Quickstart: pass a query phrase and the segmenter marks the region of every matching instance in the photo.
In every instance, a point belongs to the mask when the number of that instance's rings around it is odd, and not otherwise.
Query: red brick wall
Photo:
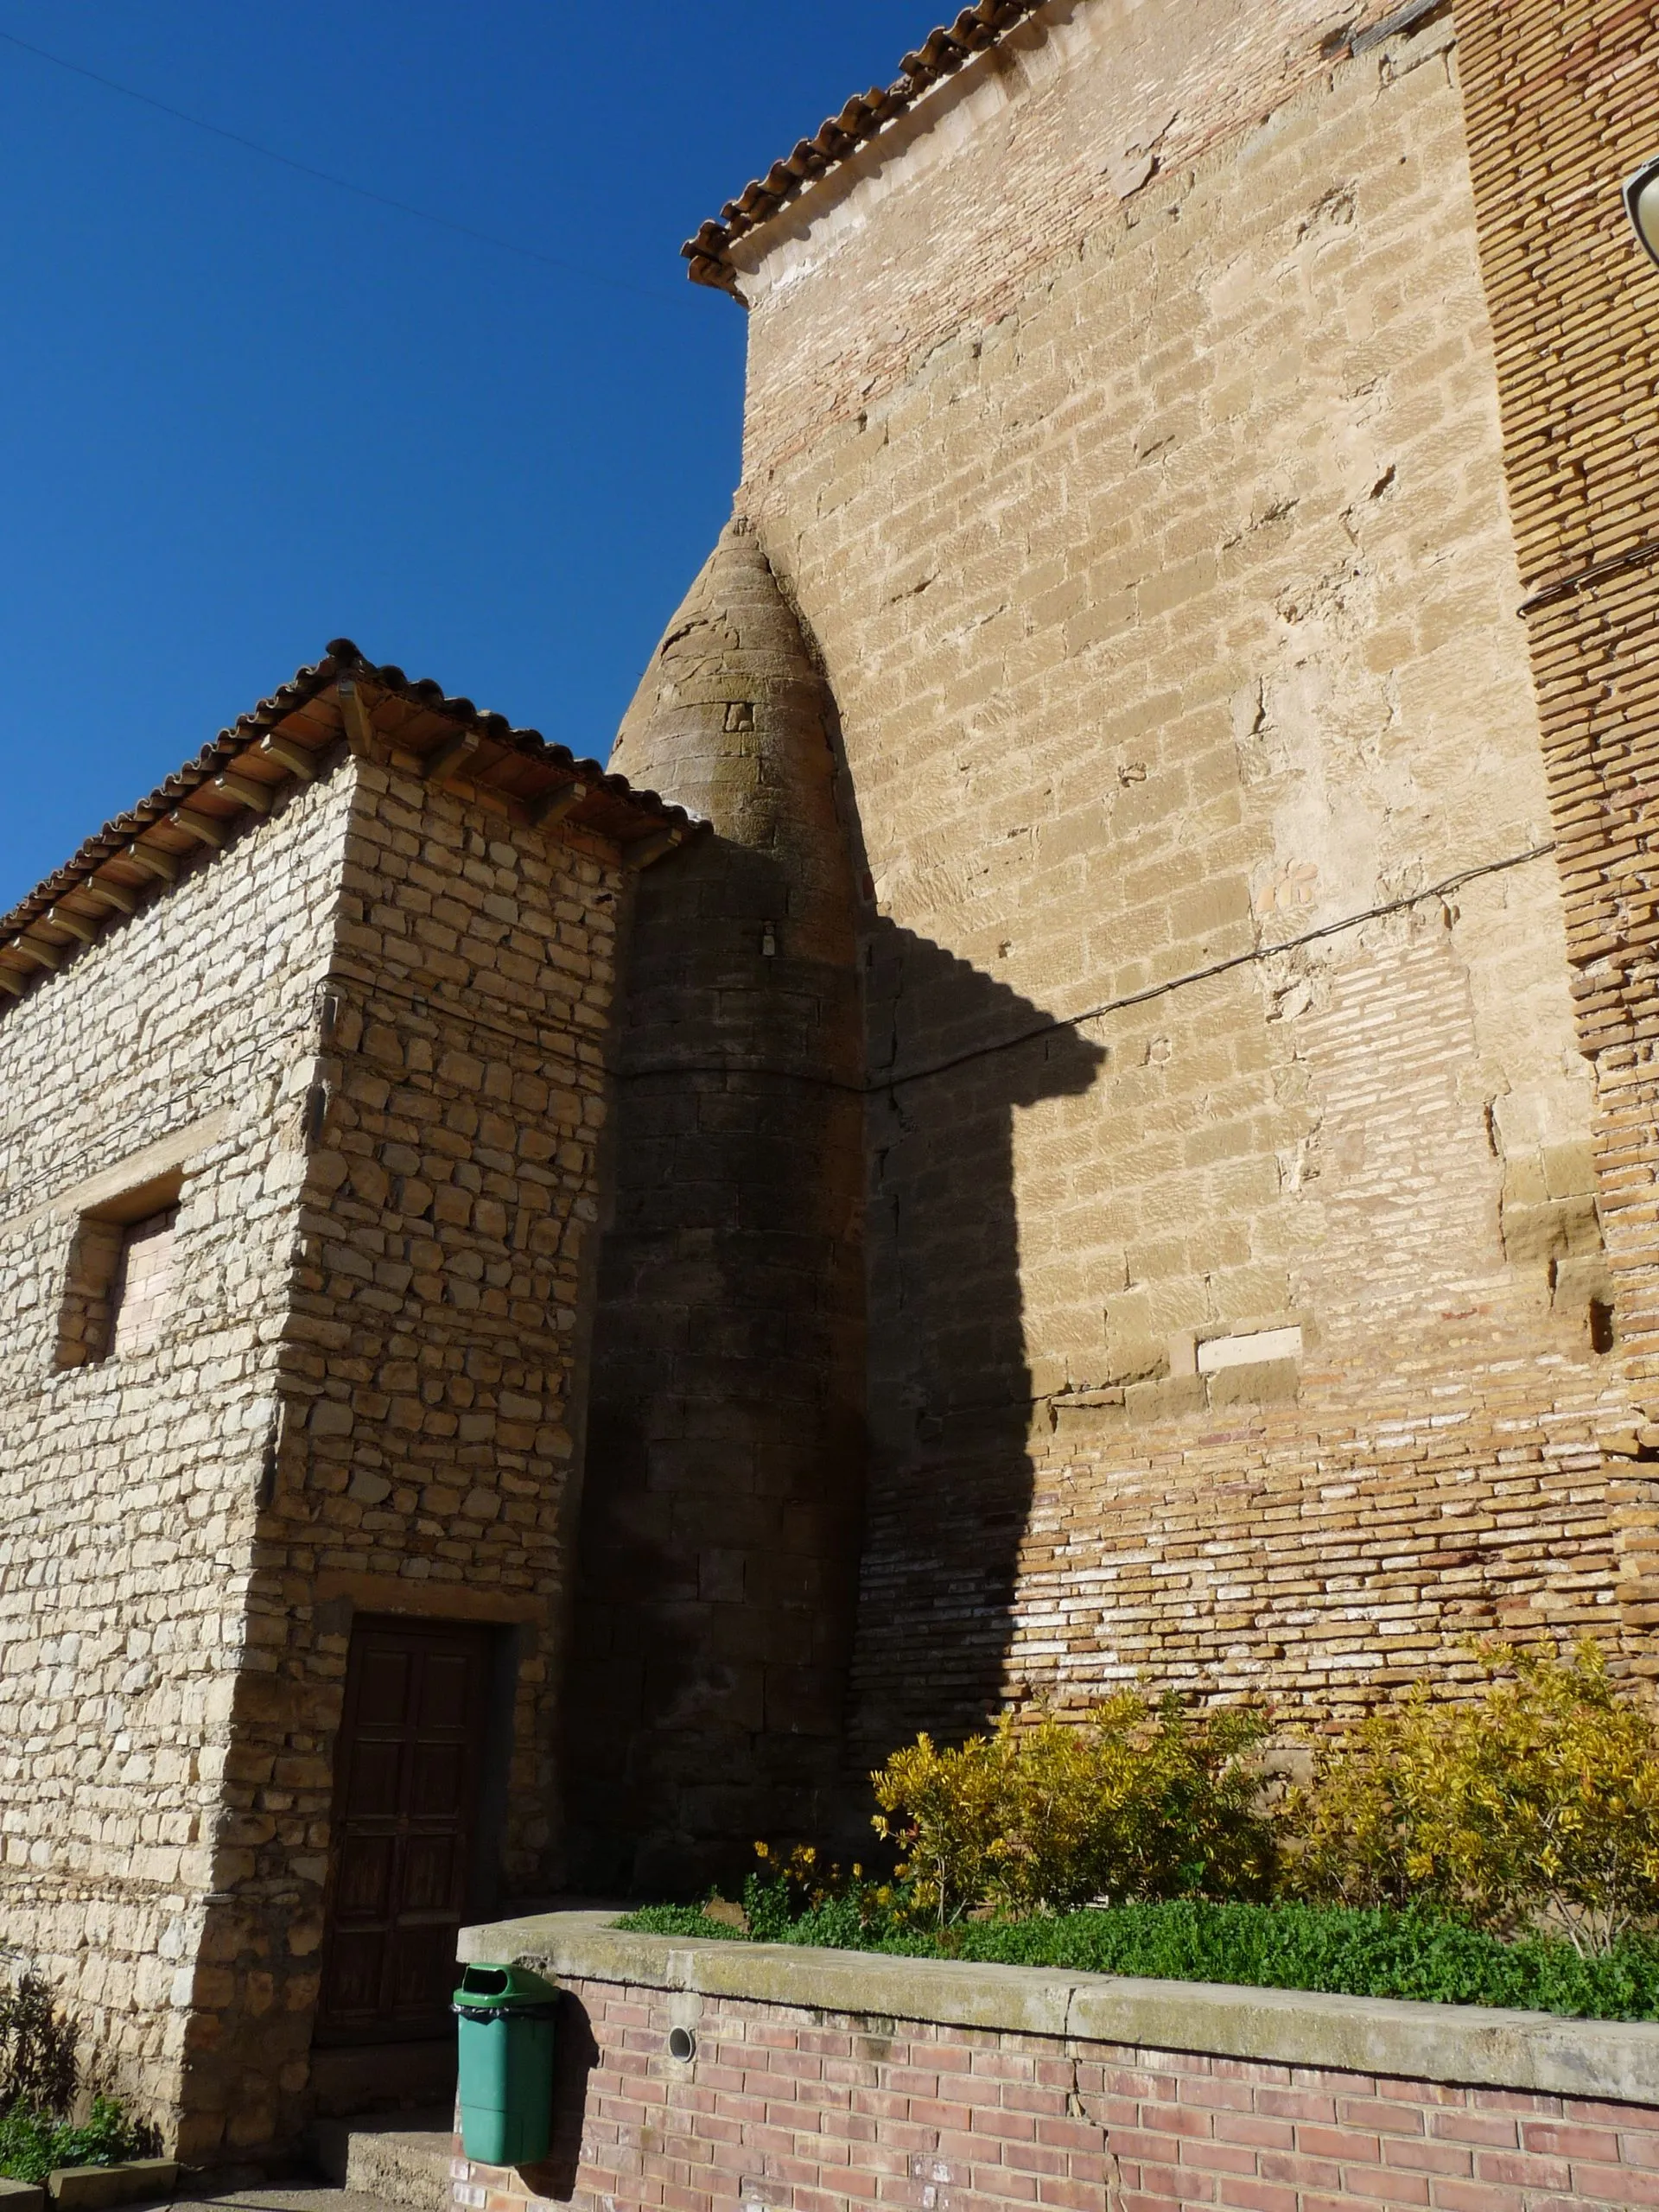
[[[1505,459],[1555,830],[1580,1048],[1596,1070],[1598,1188],[1628,1371],[1649,1425],[1659,1397],[1659,1180],[1653,1134],[1656,1104],[1653,1045],[1659,911],[1651,892],[1659,821],[1653,761],[1659,747],[1659,547],[1656,538],[1654,464],[1659,451],[1659,394],[1653,371],[1659,275],[1638,250],[1620,204],[1620,181],[1656,149],[1652,83],[1659,55],[1659,15],[1628,0],[1476,0],[1459,9],[1469,143],[1483,266],[1496,343]],[[1650,1492],[1626,1510],[1624,1543],[1631,1621],[1649,1628],[1659,1612],[1659,1508]],[[1639,1437],[1644,1458],[1659,1453],[1659,1431],[1644,1425]]]
[[[944,2027],[577,1980],[560,2026],[559,2105],[553,2158],[523,2175],[455,2160],[454,2200],[462,2212],[512,2212],[553,2203],[597,2212],[663,2207],[663,2212],[835,2212],[857,2203],[960,2212],[995,2206],[1053,2207],[1063,2212],[1167,2212],[1194,2204],[1243,2212],[1361,2212],[1380,2207],[1429,2207],[1435,2212],[1554,2212],[1659,2205],[1659,2109],[991,2031]],[[695,2024],[696,2055],[685,2064],[668,2056],[670,2028]]]

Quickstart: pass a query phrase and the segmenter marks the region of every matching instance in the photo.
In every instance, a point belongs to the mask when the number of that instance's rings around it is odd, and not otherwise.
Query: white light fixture
[[[1624,199],[1630,219],[1643,248],[1655,263],[1659,265],[1659,159],[1655,159],[1637,171],[1624,186]]]

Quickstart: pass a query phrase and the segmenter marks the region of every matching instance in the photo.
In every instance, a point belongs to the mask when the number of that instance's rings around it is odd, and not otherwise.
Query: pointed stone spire
[[[639,880],[619,1051],[613,1216],[601,1257],[570,1681],[567,1814],[573,1880],[587,1885],[698,1891],[751,1865],[753,1839],[804,1836],[821,1827],[837,1776],[863,1471],[862,1054],[849,846],[836,810],[833,702],[749,524],[730,524],[664,635],[623,726],[612,760],[620,772],[709,818],[715,835]]]

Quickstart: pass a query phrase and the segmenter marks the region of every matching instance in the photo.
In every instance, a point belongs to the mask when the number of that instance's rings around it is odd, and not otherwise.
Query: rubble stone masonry
[[[9,1318],[0,1387],[0,1934],[38,1961],[78,2015],[95,2070],[160,2119],[187,2158],[294,2139],[306,2108],[328,1849],[334,1742],[355,1611],[498,1623],[517,1656],[501,1860],[510,1884],[540,1879],[552,1812],[550,1655],[558,1624],[567,1482],[578,1440],[571,1381],[586,1319],[621,862],[615,845],[584,830],[529,830],[502,801],[421,780],[417,763],[373,733],[77,958],[0,1020],[0,1307]],[[108,1356],[74,1302],[91,1281],[79,1226],[150,1211],[154,1192],[178,1197],[171,1279],[149,1341]]]
[[[1630,1668],[1653,1671],[1626,1521],[1649,1495],[1599,1230],[1591,1071],[1579,1052],[1498,430],[1496,364],[1478,262],[1453,17],[1443,8],[1385,37],[1311,6],[1056,0],[730,251],[753,315],[743,504],[820,657],[838,704],[866,901],[873,1452],[854,1766],[924,1726],[966,1726],[1013,1694],[1084,1700],[1127,1676],[1274,1693],[1313,1715],[1339,1713],[1422,1669],[1466,1681],[1470,1631],[1600,1633]]]
[[[308,789],[226,857],[202,861],[169,893],[8,1013],[0,1026],[1,1298],[8,1321],[1,1392],[0,1769],[4,1845],[0,1928],[50,1974],[125,2083],[175,2082],[219,1845],[218,1816],[244,1627],[257,1491],[274,1428],[296,1206],[306,1169],[299,1123],[315,1058],[315,992],[327,968],[353,785],[346,775]],[[81,1214],[182,1169],[175,1294],[165,1325],[147,1346],[124,1357],[59,1366],[60,1313]]]

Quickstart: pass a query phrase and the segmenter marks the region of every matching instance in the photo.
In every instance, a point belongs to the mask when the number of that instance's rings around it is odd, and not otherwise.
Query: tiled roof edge
[[[432,679],[411,679],[396,664],[372,664],[350,639],[333,639],[319,662],[308,665],[226,728],[134,806],[113,818],[85,841],[71,859],[0,917],[0,953],[18,946],[18,939],[111,860],[119,860],[151,829],[168,823],[193,795],[230,773],[234,784],[236,763],[289,718],[337,683],[359,680],[378,695],[393,696],[560,772],[559,779],[585,786],[585,804],[607,799],[637,817],[639,845],[687,842],[704,826],[690,812],[546,739],[535,729],[515,728],[502,715],[478,709],[469,698],[449,696]],[[17,972],[8,965],[0,973],[9,997],[19,988]],[[68,956],[76,947],[47,939],[47,950]],[[265,787],[273,792],[295,777],[286,770]],[[216,811],[208,827],[222,831],[226,818]],[[36,952],[27,955],[34,964],[56,965]]]
[[[879,133],[940,81],[953,74],[976,55],[995,46],[1042,5],[1044,0],[976,0],[947,28],[938,28],[900,61],[901,75],[892,86],[855,96],[837,115],[826,120],[814,137],[800,140],[791,153],[723,207],[719,219],[706,220],[682,249],[692,282],[735,293],[737,276],[728,255],[731,243],[763,223]]]

